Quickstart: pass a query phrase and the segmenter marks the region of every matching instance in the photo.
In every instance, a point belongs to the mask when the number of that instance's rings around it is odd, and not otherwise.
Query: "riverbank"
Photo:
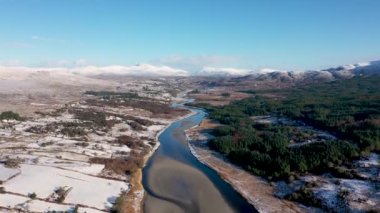
[[[197,113],[182,120],[175,122],[166,129],[163,133],[159,135],[160,146],[154,154],[148,161],[143,171],[143,183],[146,194],[144,201],[144,212],[148,213],[185,212],[199,212],[210,213],[217,212],[221,213],[242,212],[257,212],[254,208],[214,171],[197,160],[192,154],[188,146],[188,142],[184,131],[193,126],[199,124],[205,115],[204,111],[197,109],[191,109]]]
[[[206,143],[211,136],[206,133],[210,126],[210,120],[204,119],[201,124],[186,131],[189,142],[189,146],[194,156],[201,162],[214,170],[250,203],[260,212],[293,212],[291,213],[306,212],[306,209],[300,206],[288,201],[280,199],[274,196],[274,188],[265,180],[259,177],[253,175],[227,161],[222,155],[209,149]]]
[[[142,175],[143,177],[142,171],[146,165],[147,162],[150,158],[157,150],[160,146],[159,137],[165,130],[173,124],[173,123],[191,116],[197,113],[189,110],[187,114],[171,120],[170,121],[166,123],[166,125],[163,129],[156,133],[155,140],[155,144],[151,151],[144,156],[143,165],[145,165],[141,168],[139,168],[131,178],[130,181],[132,187],[131,188],[125,196],[124,204],[123,205],[125,212],[132,213],[136,213],[143,212],[143,205],[145,197],[146,192],[145,192],[142,181]]]

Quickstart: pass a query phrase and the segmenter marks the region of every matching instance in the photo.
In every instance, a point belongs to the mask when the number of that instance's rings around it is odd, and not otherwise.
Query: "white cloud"
[[[62,59],[60,60],[49,60],[40,62],[37,66],[42,67],[80,67],[89,65],[88,61],[86,59],[80,58],[81,59],[73,60]]]
[[[87,76],[96,75],[107,74],[122,75],[145,76],[187,76],[188,72],[184,70],[174,68],[166,66],[156,66],[148,64],[140,64],[142,65],[126,66],[117,65],[103,66],[89,66],[65,67],[33,67],[11,66],[0,66],[0,71],[4,72],[21,71],[33,72],[37,71],[64,72],[70,73]]]
[[[175,55],[171,55],[173,56],[169,56],[150,61],[150,63],[164,65],[172,66],[173,67],[177,67],[194,72],[196,72],[203,68],[203,67],[208,66],[218,67],[233,66],[238,63],[240,59],[236,57],[232,56],[210,55],[187,56]]]
[[[31,38],[32,40],[39,41],[53,42],[58,43],[64,43],[67,41],[63,39],[50,38],[37,35],[33,35]]]
[[[82,59],[79,59],[74,62],[75,66],[83,66],[88,65],[88,61],[86,59],[80,58]]]
[[[126,66],[114,65],[101,67],[95,66],[88,66],[77,68],[72,68],[71,71],[78,74],[87,75],[113,74],[120,75],[124,75],[147,76],[184,76],[188,75],[188,72],[184,70],[174,68],[167,66],[157,66],[149,64],[141,64],[137,65],[131,66]]]
[[[251,73],[251,70],[245,69],[232,68],[218,67],[204,67],[197,73],[195,74],[200,75],[230,75],[235,76],[246,75]]]
[[[264,73],[279,72],[287,72],[286,70],[282,70],[270,68],[260,68],[262,69],[258,69],[258,70],[254,72],[257,73]]]
[[[16,59],[12,60],[0,61],[0,66],[9,66],[7,67],[12,66],[19,66],[23,63],[19,60]]]
[[[1,44],[2,47],[7,48],[17,49],[30,48],[31,46],[30,44],[22,42],[11,42],[7,43]]]

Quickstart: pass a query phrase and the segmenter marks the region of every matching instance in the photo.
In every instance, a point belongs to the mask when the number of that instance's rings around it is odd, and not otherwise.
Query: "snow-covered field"
[[[58,70],[32,69],[25,69],[21,67],[13,71],[4,66],[0,71],[0,113],[11,110],[19,114],[26,119],[22,121],[8,120],[0,120],[0,212],[11,212],[17,209],[36,212],[59,211],[73,211],[75,206],[79,204],[79,212],[97,212],[108,211],[113,202],[122,190],[131,190],[133,194],[132,208],[139,209],[144,193],[143,187],[137,188],[133,187],[137,182],[132,175],[122,173],[135,158],[146,157],[158,147],[156,135],[174,119],[177,114],[169,114],[164,117],[158,116],[148,109],[135,106],[108,105],[104,102],[96,106],[87,102],[89,100],[105,101],[104,97],[84,94],[88,91],[104,91],[129,94],[137,94],[143,104],[147,101],[163,104],[168,104],[179,90],[183,87],[182,80],[168,77],[153,78],[110,75],[92,76]],[[97,124],[91,121],[91,115],[87,116],[88,120],[79,119],[74,113],[81,110],[84,112],[105,115],[105,121]],[[49,199],[60,186],[67,190],[66,198],[60,203]],[[125,163],[121,169],[117,170],[118,162]],[[121,98],[119,103],[124,103],[131,100]],[[121,137],[126,137],[121,141],[117,141]],[[134,163],[141,167],[141,163]]]
[[[19,194],[26,195],[36,192],[37,198],[45,200],[55,201],[52,196],[58,187],[63,187],[72,188],[65,200],[64,203],[73,204],[80,204],[85,206],[94,207],[98,209],[107,209],[111,207],[113,202],[122,190],[128,190],[128,186],[126,182],[101,178],[67,170],[46,166],[22,164],[20,168],[21,173],[4,184],[3,185],[7,191]]]
[[[65,211],[72,212],[75,208],[77,206],[73,205],[61,204],[45,202],[40,200],[34,200],[24,196],[15,195],[11,194],[7,194],[6,196],[2,196],[0,200],[0,206],[1,206],[8,209],[20,210],[28,212],[28,211],[37,212],[50,212],[54,211],[59,212],[67,212]],[[96,213],[105,212],[91,208],[81,207],[79,207],[77,212]],[[7,210],[3,212],[12,212],[11,210]]]
[[[0,164],[0,181],[4,182],[11,178],[21,172],[20,171],[19,169],[13,169],[4,167],[4,165]]]
[[[344,179],[330,178],[318,176],[314,176],[314,179],[321,183],[321,186],[313,187],[312,190],[316,198],[320,200],[323,205],[327,208],[334,211],[346,211],[363,212],[372,210],[376,209],[378,212],[380,205],[380,192],[373,183],[368,181],[353,179]]]
[[[73,211],[76,206],[80,212],[101,212],[108,211],[122,192],[128,192],[131,187],[128,175],[118,174],[106,168],[104,164],[91,163],[92,158],[112,159],[117,158],[127,158],[132,151],[139,153],[148,147],[156,148],[156,135],[172,120],[146,117],[140,115],[145,115],[140,109],[126,108],[99,107],[88,105],[84,102],[78,102],[69,105],[67,109],[54,116],[46,115],[28,119],[24,121],[0,121],[0,184],[2,194],[0,194],[0,210],[9,211],[19,209],[23,211],[41,212],[54,211]],[[112,123],[111,127],[88,126],[88,121],[77,120],[69,109],[79,109],[113,114],[106,117],[106,121]],[[129,118],[150,120],[152,124],[143,125],[142,129],[136,130],[129,124],[134,121]],[[70,125],[74,125],[74,129],[83,129],[79,135],[68,135],[63,133],[66,125],[70,131]],[[120,136],[127,136],[141,145],[122,143],[116,142]],[[135,191],[136,200],[134,205],[140,205],[144,191]],[[65,194],[64,199],[58,201],[59,195],[57,191],[62,188]],[[6,163],[11,160],[18,161],[17,165],[11,167]],[[127,120],[123,115],[129,115]]]
[[[276,182],[276,194],[280,197],[284,197],[300,190],[303,186],[313,193],[313,199],[317,200],[324,209],[333,212],[367,212],[371,211],[376,212],[380,211],[380,154],[371,153],[368,157],[363,157],[359,160],[353,162],[355,169],[362,178],[360,179],[354,178],[350,179],[344,178],[338,178],[328,173],[321,175],[311,175],[311,174],[299,177],[299,179],[294,181],[291,183],[286,183],[283,181]]]

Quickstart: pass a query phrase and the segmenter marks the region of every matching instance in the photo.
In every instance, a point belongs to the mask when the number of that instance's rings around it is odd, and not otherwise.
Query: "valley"
[[[5,211],[37,212],[56,211],[81,212],[166,212],[172,210],[180,212],[195,212],[201,209],[205,212],[255,212],[376,211],[380,200],[378,187],[379,183],[378,126],[378,77],[355,76],[347,79],[331,80],[316,79],[296,85],[289,84],[279,89],[260,86],[253,82],[245,83],[246,79],[254,79],[259,82],[272,82],[264,78],[248,77],[239,79],[234,77],[176,77],[156,78],[106,75],[96,76],[42,72],[29,72],[15,75],[2,73],[2,85],[10,85],[2,91],[0,122],[1,197],[0,208]],[[268,77],[276,74],[268,73]]]
[[[172,0],[164,1],[132,0],[0,0],[0,213],[380,213],[380,0],[270,0]]]

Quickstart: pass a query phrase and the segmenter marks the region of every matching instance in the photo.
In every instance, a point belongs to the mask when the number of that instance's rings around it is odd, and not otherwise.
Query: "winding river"
[[[200,123],[205,116],[205,112],[200,109],[189,109],[197,113],[172,124],[163,132],[159,136],[160,146],[147,163],[143,171],[143,185],[146,191],[143,207],[145,213],[169,213],[174,212],[205,213],[244,212],[244,213],[257,212],[253,206],[252,206],[214,171],[198,161],[191,153],[184,131]],[[180,104],[175,107],[185,107]]]

